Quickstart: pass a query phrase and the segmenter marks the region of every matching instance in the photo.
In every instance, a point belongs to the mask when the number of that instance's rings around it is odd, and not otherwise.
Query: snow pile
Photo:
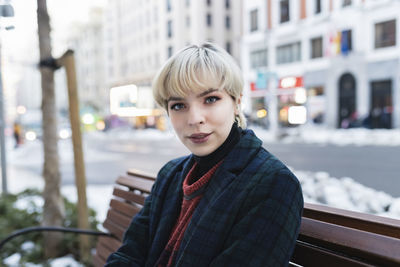
[[[71,256],[69,255],[63,257],[55,259],[50,260],[48,263],[50,267],[83,267],[85,266],[78,262]],[[3,260],[3,263],[7,265],[8,266],[20,266],[20,263],[21,255],[17,253],[16,253],[12,255]],[[37,264],[29,263],[23,266],[32,267],[40,267],[44,265],[40,264]]]
[[[400,219],[400,198],[395,198],[384,192],[374,190],[359,183],[348,177],[339,178],[331,177],[327,172],[318,172],[314,173],[305,171],[300,171],[292,170],[297,176],[301,183],[305,202],[323,204],[334,207],[349,210]]]

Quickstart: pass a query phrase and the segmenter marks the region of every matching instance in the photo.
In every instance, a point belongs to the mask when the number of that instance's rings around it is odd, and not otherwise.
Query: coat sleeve
[[[297,179],[288,169],[278,172],[270,184],[256,184],[249,193],[248,197],[252,201],[245,201],[250,204],[244,204],[246,212],[239,216],[233,226],[229,236],[220,254],[215,257],[210,266],[216,267],[225,266],[287,266],[291,257],[296,241],[301,221],[301,217],[303,208],[303,200],[301,188]]]
[[[115,252],[110,255],[107,260],[105,267],[128,267],[144,266],[147,258],[148,249],[149,245],[149,226],[150,208],[152,200],[152,194],[146,198],[144,205],[140,212],[134,217],[130,225],[126,231],[124,235],[123,243],[121,247]]]

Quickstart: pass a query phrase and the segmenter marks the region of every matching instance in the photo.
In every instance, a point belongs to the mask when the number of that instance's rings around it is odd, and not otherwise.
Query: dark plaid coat
[[[303,206],[302,191],[298,180],[287,167],[262,147],[262,143],[251,130],[245,130],[239,142],[227,156],[209,183],[205,193],[196,210],[186,231],[177,256],[176,266],[204,267],[209,266],[251,266],[287,266],[294,248],[300,225]],[[125,234],[123,245],[109,257],[106,266],[154,266],[168,240],[169,236],[179,214],[182,197],[182,182],[193,163],[192,155],[168,162],[160,171],[151,193],[140,213],[134,217]]]

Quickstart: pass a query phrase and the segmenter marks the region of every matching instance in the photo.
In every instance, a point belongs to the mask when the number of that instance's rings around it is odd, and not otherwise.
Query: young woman
[[[153,91],[156,102],[166,110],[176,133],[181,141],[193,154],[170,161],[159,172],[151,193],[139,214],[135,216],[125,234],[123,245],[109,257],[106,266],[217,266],[284,266],[288,265],[298,234],[303,206],[302,192],[298,180],[286,166],[262,147],[262,143],[251,130],[247,130],[245,120],[240,107],[243,85],[241,72],[232,57],[222,49],[212,43],[206,43],[200,46],[188,46],[169,59],[159,72],[153,83]]]

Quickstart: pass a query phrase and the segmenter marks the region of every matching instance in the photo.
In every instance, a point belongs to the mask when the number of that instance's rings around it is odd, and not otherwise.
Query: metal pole
[[[1,163],[2,185],[2,193],[4,194],[8,194],[7,185],[6,155],[5,140],[5,134],[4,136],[5,130],[4,108],[3,93],[2,73],[1,68],[1,39],[0,42],[0,133],[1,159]]]
[[[2,184],[2,193],[4,194],[8,194],[7,185],[6,155],[5,140],[5,135],[4,137],[5,130],[4,107],[3,94],[3,90],[1,66],[1,39],[0,42],[0,138],[1,162]],[[5,17],[13,17],[14,15],[14,11],[13,7],[9,4],[3,4],[5,5],[0,5],[0,17],[4,16]]]

